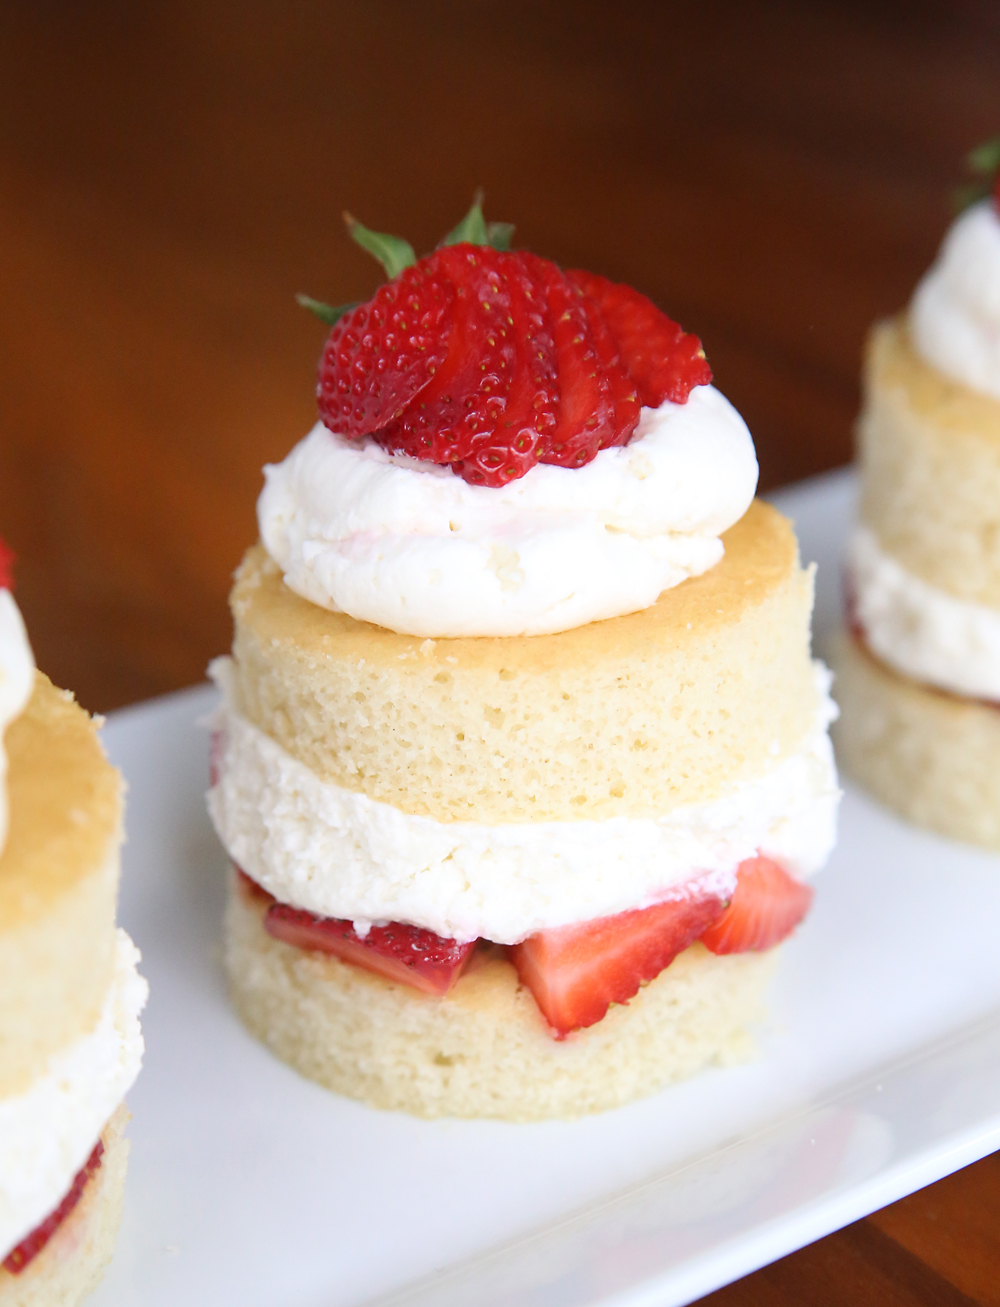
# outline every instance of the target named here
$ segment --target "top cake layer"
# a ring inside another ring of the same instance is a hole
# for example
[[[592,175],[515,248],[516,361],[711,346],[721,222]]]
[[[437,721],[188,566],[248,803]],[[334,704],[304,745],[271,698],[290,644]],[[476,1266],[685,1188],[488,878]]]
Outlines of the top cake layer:
[[[882,547],[913,575],[960,600],[1000,610],[1000,401],[951,379],[925,361],[914,349],[905,315],[876,327],[869,343],[865,381],[865,406],[857,428],[862,471],[860,515],[863,523],[873,531]]]
[[[771,507],[755,502],[741,521],[724,534],[725,556],[713,569],[676,587],[643,611],[550,636],[419,640],[321,609],[292,593],[261,546],[249,551],[238,573],[231,601],[236,625],[234,687],[238,710],[322,778],[409,812],[442,821],[517,822],[662,815],[680,804],[711,801],[739,780],[761,776],[797,749],[815,725],[820,703],[808,651],[813,579],[800,566],[792,526]]]
[[[0,861],[0,1097],[21,1091],[43,1068],[51,1054],[96,1023],[111,982],[115,941],[114,922],[122,815],[122,780],[103,754],[94,723],[66,691],[57,690],[43,674],[36,673],[34,692],[25,710],[9,727],[4,738],[9,760],[10,829]]]

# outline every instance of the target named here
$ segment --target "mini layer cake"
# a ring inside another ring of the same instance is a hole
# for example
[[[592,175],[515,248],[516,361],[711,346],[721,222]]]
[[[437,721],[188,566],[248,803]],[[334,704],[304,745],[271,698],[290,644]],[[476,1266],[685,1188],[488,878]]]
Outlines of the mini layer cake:
[[[4,736],[9,824],[0,856],[0,1306],[75,1304],[97,1283],[112,1252],[120,1214],[127,1150],[123,1097],[138,1072],[142,1050],[138,1019],[147,989],[135,970],[138,954],[128,937],[114,926],[122,827],[121,778],[104,757],[93,722],[66,691],[57,690],[42,673],[35,672],[20,617],[8,588],[0,591],[0,695],[9,725]]]
[[[632,405],[608,439],[560,459],[567,407],[581,420],[557,325],[542,313],[529,340],[555,355],[554,424],[527,428],[541,457],[521,468],[499,446],[434,446],[446,419],[427,436],[428,459],[401,435],[354,433],[350,421],[332,414],[276,469],[258,505],[263,543],[247,552],[233,588],[234,656],[212,665],[224,696],[214,746],[210,812],[233,864],[226,921],[226,960],[234,1002],[250,1030],[302,1073],[360,1101],[423,1115],[491,1116],[515,1120],[574,1115],[622,1104],[710,1064],[745,1058],[779,943],[804,915],[812,894],[801,878],[821,866],[832,843],[837,791],[829,744],[827,679],[808,654],[813,577],[801,568],[792,527],[771,507],[752,501],[757,469],[746,426],[714,389],[699,349],[637,292],[483,247],[467,234],[455,254],[495,272],[518,331],[516,277],[528,268],[528,297],[589,314],[590,302],[559,287],[589,285],[618,343],[604,362]],[[683,374],[672,390],[628,383],[638,350],[626,324],[640,314],[649,355]],[[462,270],[438,254],[412,268],[451,277],[440,298],[462,304]],[[327,347],[320,378],[321,412],[338,340],[366,339],[351,317]],[[590,337],[577,317],[570,346]]]
[[[919,287],[909,312],[876,328],[869,344],[864,407],[858,427],[861,492],[858,524],[847,561],[852,630],[837,650],[837,698],[844,711],[834,736],[843,765],[885,803],[914,822],[956,838],[1000,850],[1000,350],[1000,225],[994,201],[986,200],[956,220],[936,264]]]

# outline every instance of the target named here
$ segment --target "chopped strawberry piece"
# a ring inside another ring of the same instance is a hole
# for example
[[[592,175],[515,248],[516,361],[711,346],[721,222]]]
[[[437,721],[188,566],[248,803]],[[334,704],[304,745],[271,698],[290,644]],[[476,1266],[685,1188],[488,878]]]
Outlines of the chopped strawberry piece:
[[[582,271],[571,271],[566,274],[570,281],[595,302],[619,348],[622,363],[637,386],[640,400],[643,406],[657,407],[665,400],[684,404],[694,386],[710,383],[712,375],[699,339],[688,333],[659,310],[646,296],[626,285],[614,283],[598,275]]]
[[[355,932],[352,922],[316,916],[277,902],[265,914],[264,927],[273,937],[299,948],[332,954],[344,961],[378,973],[390,980],[401,982],[429,994],[441,996],[449,991],[457,980],[475,946],[475,941],[465,943],[443,938],[428,930],[394,921],[385,926],[373,926],[364,938]]]
[[[468,481],[502,485],[502,470],[497,470],[501,479],[493,483],[478,462],[463,466],[475,446],[486,443],[504,416],[513,376],[516,348],[510,320],[511,297],[506,282],[505,255],[492,249],[463,243],[443,248],[422,261],[436,278],[447,280],[455,287],[454,320],[447,344],[447,353],[428,384],[408,408],[374,436],[384,448],[442,464],[464,463],[459,473]]]
[[[69,1190],[60,1203],[48,1217],[7,1254],[2,1263],[3,1268],[14,1275],[20,1274],[42,1251],[59,1228],[79,1203],[89,1180],[99,1167],[104,1151],[103,1142],[99,1139],[88,1159],[75,1177]]]
[[[320,417],[329,429],[355,439],[374,431],[396,418],[427,387],[445,359],[452,327],[454,286],[424,262],[404,270],[398,277],[381,287],[371,300],[346,313],[330,332],[320,362],[317,389]]]
[[[795,879],[770,858],[758,856],[740,863],[736,891],[721,917],[704,932],[702,941],[713,953],[724,954],[767,950],[787,937],[805,916],[815,895],[812,888]]]
[[[538,462],[541,449],[554,431],[559,397],[554,346],[549,326],[548,310],[544,289],[531,277],[526,259],[518,254],[504,254],[500,260],[510,298],[510,324],[515,353],[512,383],[501,420],[492,432],[475,438],[469,455],[452,466],[467,480],[489,485],[501,485],[521,476]]]
[[[612,1003],[624,1003],[637,993],[642,984],[656,977],[723,912],[724,902],[713,896],[664,903],[583,923],[538,932],[510,950],[521,981],[530,988],[543,1014],[558,1037],[601,1020]]]
[[[4,540],[0,537],[0,589],[13,590],[13,564],[16,556]]]

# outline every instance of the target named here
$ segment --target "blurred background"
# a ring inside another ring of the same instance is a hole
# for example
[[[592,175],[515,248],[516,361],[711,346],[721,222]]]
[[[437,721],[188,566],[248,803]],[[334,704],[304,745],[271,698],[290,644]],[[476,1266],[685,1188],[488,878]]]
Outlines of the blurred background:
[[[335,302],[369,297],[382,272],[344,236],[343,209],[428,251],[466,209],[476,186],[486,187],[488,216],[516,222],[520,242],[546,256],[633,283],[703,339],[719,385],[745,414],[757,441],[765,490],[848,460],[863,338],[871,321],[900,307],[935,252],[967,148],[996,131],[1000,114],[1000,8],[991,3],[635,3],[332,2],[0,3],[0,529],[19,554],[18,591],[41,666],[98,711],[200,680],[209,657],[229,644],[226,592],[231,571],[252,537],[261,463],[281,458],[314,422],[313,378],[324,329],[294,303],[296,290]]]

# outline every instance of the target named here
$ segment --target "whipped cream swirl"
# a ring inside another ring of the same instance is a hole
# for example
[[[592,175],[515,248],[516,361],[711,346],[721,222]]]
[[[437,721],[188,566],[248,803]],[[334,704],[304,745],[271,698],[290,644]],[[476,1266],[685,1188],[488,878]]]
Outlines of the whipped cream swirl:
[[[318,424],[281,464],[265,468],[266,485],[257,504],[261,539],[290,588],[310,602],[401,633],[423,637],[512,636],[552,633],[650,607],[663,591],[711,568],[725,552],[719,536],[743,515],[755,494],[758,471],[751,435],[735,408],[712,386],[698,386],[683,405],[666,402],[655,410],[643,409],[636,433],[628,446],[603,450],[579,470],[539,464],[501,489],[469,485],[449,469],[386,452],[372,441],[350,441]]]
[[[127,934],[118,929],[113,982],[96,1027],[53,1056],[45,1072],[22,1093],[0,1100],[0,1260],[58,1206],[140,1069],[144,1049],[138,1018],[149,990],[135,969],[140,955]]]
[[[3,746],[3,735],[9,723],[23,711],[32,692],[35,664],[22,617],[12,594],[7,589],[0,589],[0,854],[4,848],[8,827],[7,756]]]
[[[912,678],[960,695],[1000,702],[1000,611],[980,604],[961,600],[915,576],[884,550],[869,527],[857,527],[849,544],[848,567],[853,586],[855,612],[870,649],[890,666]]]
[[[678,806],[659,818],[546,821],[490,825],[465,822],[444,823],[414,815],[322,779],[234,710],[230,659],[217,659],[210,668],[224,695],[216,727],[222,734],[217,781],[208,794],[209,811],[221,841],[234,861],[278,900],[323,916],[352,920],[362,936],[373,922],[406,921],[448,938],[514,943],[537,931],[705,892],[728,897],[735,887],[737,864],[760,851],[801,877],[820,869],[833,844],[839,794],[827,726],[837,710],[828,696],[829,672],[816,663],[818,707],[814,729],[797,750],[758,779],[740,783],[713,802]]]
[[[1000,398],[1000,219],[992,199],[972,206],[955,221],[945,238],[937,260],[918,285],[911,307],[911,328],[915,346],[925,360],[949,376],[986,395]]]

